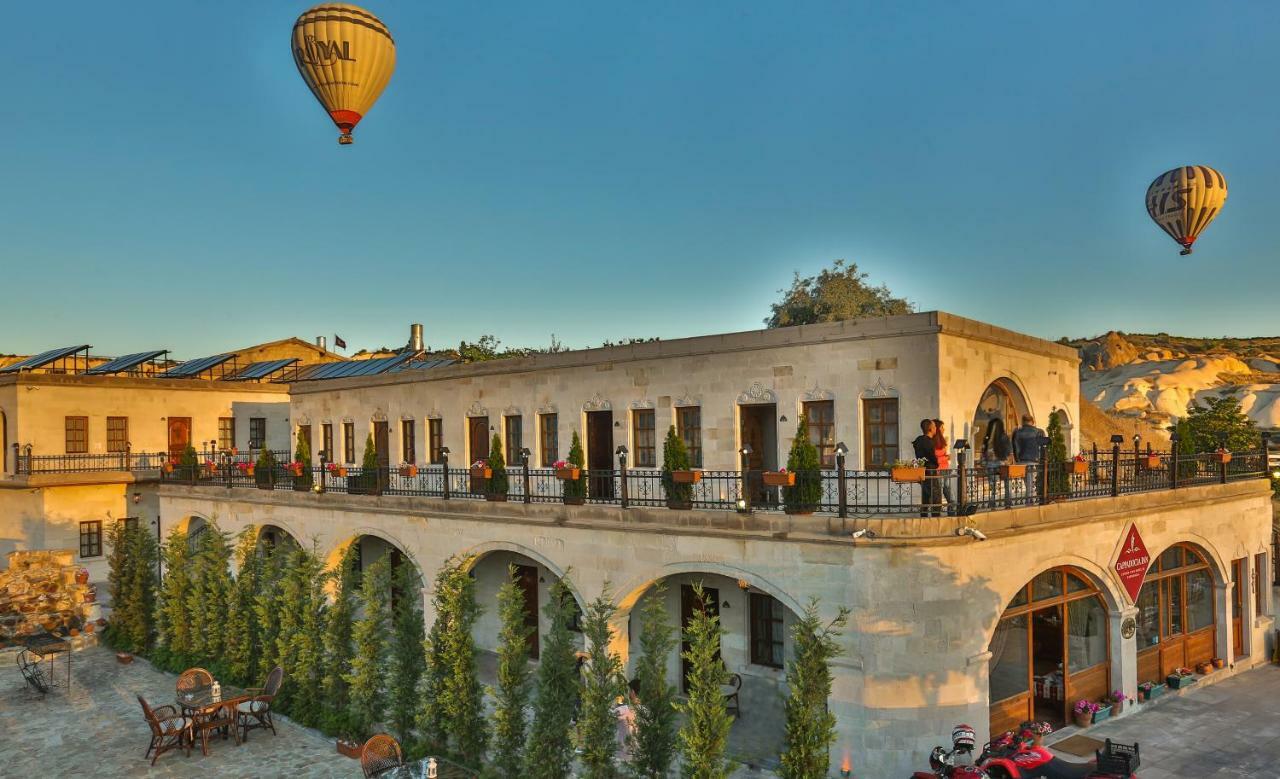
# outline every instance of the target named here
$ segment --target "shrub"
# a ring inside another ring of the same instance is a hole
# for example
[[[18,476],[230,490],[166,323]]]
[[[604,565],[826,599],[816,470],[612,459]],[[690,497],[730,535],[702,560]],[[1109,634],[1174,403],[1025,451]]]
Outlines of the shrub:
[[[503,447],[500,436],[495,433],[492,438],[491,447],[488,459],[488,464],[491,470],[491,474],[487,487],[487,493],[495,495],[506,495],[509,490],[509,481],[503,451]]]
[[[675,471],[690,470],[691,464],[687,448],[683,440],[677,433],[676,428],[671,425],[664,441],[663,451],[662,482],[668,502],[686,504],[692,502],[693,488],[692,484],[676,483],[671,475]]]
[[[311,469],[311,453],[309,444],[300,428],[297,435],[295,455],[295,462],[300,463],[303,469],[301,475],[293,477],[296,487],[304,489],[310,489],[313,483],[313,475]]]
[[[1065,463],[1068,458],[1067,449],[1060,419],[1060,413],[1050,413],[1049,421],[1046,432],[1049,442],[1046,455],[1048,468],[1047,477],[1048,497],[1065,496],[1069,491],[1069,479],[1065,469]]]
[[[575,642],[569,627],[573,598],[566,580],[562,578],[551,586],[544,612],[551,625],[542,648],[537,680],[537,692],[526,753],[524,777],[531,779],[563,779],[569,776],[573,757],[573,746],[570,734],[581,682],[575,655]]]
[[[587,484],[585,470],[585,460],[583,448],[576,429],[572,434],[571,444],[567,460],[570,466],[578,468],[580,472],[578,480],[566,480],[562,482],[565,496],[578,498],[585,497]]]
[[[633,774],[644,779],[662,779],[667,777],[677,751],[675,698],[678,690],[667,681],[667,659],[676,644],[673,625],[669,624],[666,607],[666,585],[660,580],[648,594],[640,615],[639,652],[635,673],[639,688],[635,719],[636,727],[628,742],[632,756],[630,764]]]
[[[809,513],[814,512],[822,497],[821,466],[817,449],[809,439],[806,415],[802,414],[799,418],[798,427],[788,457],[787,470],[795,474],[795,485],[783,488],[784,505],[789,513]]]
[[[688,648],[681,656],[689,665],[687,702],[679,707],[685,716],[685,722],[679,733],[682,753],[681,773],[682,779],[728,779],[729,763],[725,756],[731,723],[722,689],[728,681],[728,674],[720,655],[721,640],[723,632],[718,615],[712,613],[709,600],[700,583],[693,586],[697,603],[684,633]]]
[[[827,776],[829,747],[835,740],[836,717],[828,710],[827,703],[831,693],[832,679],[830,662],[843,651],[837,642],[838,630],[847,624],[849,609],[842,607],[832,621],[824,625],[817,614],[817,602],[815,598],[809,604],[800,620],[793,626],[794,656],[787,670],[787,684],[789,695],[785,703],[785,745],[781,759],[781,779],[807,779]]]
[[[498,775],[506,777],[518,776],[522,765],[527,725],[525,711],[530,699],[529,638],[534,629],[525,623],[525,594],[515,580],[516,572],[514,565],[509,565],[508,580],[499,588],[497,596],[500,625],[499,635],[497,685],[489,691],[495,702],[493,718],[493,751],[491,762]]]

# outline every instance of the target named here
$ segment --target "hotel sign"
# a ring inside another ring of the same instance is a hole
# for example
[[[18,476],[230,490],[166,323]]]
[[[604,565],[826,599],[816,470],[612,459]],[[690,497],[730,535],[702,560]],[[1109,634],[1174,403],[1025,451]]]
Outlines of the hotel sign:
[[[1114,567],[1132,602],[1136,603],[1150,565],[1150,556],[1135,525],[1131,524]]]

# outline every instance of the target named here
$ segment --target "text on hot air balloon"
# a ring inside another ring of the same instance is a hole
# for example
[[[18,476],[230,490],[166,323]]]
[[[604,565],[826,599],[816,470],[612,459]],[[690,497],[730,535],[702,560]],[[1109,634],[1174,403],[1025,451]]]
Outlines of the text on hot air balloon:
[[[295,47],[295,57],[300,62],[313,65],[320,64],[328,64],[338,61],[357,61],[350,55],[350,41],[330,41],[318,40],[314,36],[306,35],[302,46]]]
[[[1192,190],[1188,188],[1167,188],[1162,190],[1155,190],[1149,193],[1148,210],[1150,214],[1157,215],[1182,211],[1186,206],[1186,197]]]

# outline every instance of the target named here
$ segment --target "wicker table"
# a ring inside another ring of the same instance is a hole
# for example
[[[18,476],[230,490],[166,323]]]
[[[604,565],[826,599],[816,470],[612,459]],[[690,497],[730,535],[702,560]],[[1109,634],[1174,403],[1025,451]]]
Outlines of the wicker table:
[[[179,693],[176,697],[175,702],[185,715],[191,716],[195,721],[208,723],[212,720],[224,724],[235,736],[236,743],[239,744],[239,737],[236,728],[237,705],[253,697],[242,689],[228,685],[221,685],[220,695],[215,701],[211,688],[200,688],[191,692]],[[202,739],[202,752],[207,755],[207,739]]]
[[[411,762],[378,774],[379,779],[425,779],[429,776],[428,771],[428,763],[432,758],[425,758],[419,761]],[[475,772],[464,768],[442,758],[435,758],[437,766],[436,779],[476,779],[479,775]]]

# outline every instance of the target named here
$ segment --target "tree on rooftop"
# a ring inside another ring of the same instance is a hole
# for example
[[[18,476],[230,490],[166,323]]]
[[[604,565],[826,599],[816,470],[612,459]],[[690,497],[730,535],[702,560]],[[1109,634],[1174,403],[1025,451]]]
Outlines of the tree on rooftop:
[[[571,729],[581,683],[576,656],[576,644],[569,627],[573,600],[566,575],[550,586],[548,602],[543,612],[550,626],[541,648],[541,656],[537,676],[537,690],[529,739],[526,750],[524,776],[528,779],[565,779],[569,776],[573,757]]]
[[[1240,400],[1226,393],[1217,397],[1206,398],[1203,403],[1193,399],[1188,405],[1188,413],[1180,433],[1194,452],[1211,452],[1223,446],[1232,451],[1242,451],[1257,450],[1260,445],[1260,435],[1254,422],[1242,412]]]
[[[1050,413],[1046,434],[1049,440],[1046,456],[1048,465],[1047,480],[1048,497],[1063,496],[1069,492],[1070,485],[1065,463],[1068,459],[1067,448],[1061,422],[1061,414],[1057,412]]]
[[[310,445],[303,433],[300,425],[297,435],[295,454],[295,461],[301,465],[301,475],[294,476],[295,489],[309,490],[313,483],[313,475],[311,469],[311,456]]]
[[[498,664],[497,685],[489,691],[495,702],[493,718],[493,748],[490,761],[498,775],[513,777],[519,775],[523,759],[526,730],[525,708],[530,699],[529,639],[534,629],[525,623],[525,593],[515,581],[516,570],[513,564],[508,566],[508,578],[498,590],[497,597],[500,626],[497,656]]]
[[[831,661],[843,652],[837,641],[839,630],[847,624],[849,610],[845,606],[840,608],[835,618],[824,625],[818,614],[817,599],[808,604],[803,617],[793,625],[794,656],[787,670],[787,684],[789,695],[785,703],[785,744],[781,759],[781,779],[808,779],[827,776],[829,762],[828,749],[835,739],[836,719],[827,706],[832,684]]]
[[[685,716],[685,722],[679,733],[682,753],[681,779],[728,779],[729,763],[725,756],[729,732],[732,722],[728,714],[722,688],[730,678],[719,654],[723,631],[718,614],[713,613],[710,600],[698,582],[693,588],[697,604],[685,630],[685,640],[689,648],[681,654],[688,665],[687,702],[679,707]]]
[[[678,689],[667,680],[667,663],[675,644],[674,631],[667,614],[665,582],[659,580],[647,595],[640,616],[639,653],[635,672],[638,685],[635,719],[636,728],[629,738],[631,772],[640,779],[665,779],[677,752],[675,700]]]
[[[615,766],[617,723],[613,705],[626,690],[621,659],[611,648],[613,633],[611,622],[617,610],[613,603],[607,581],[601,594],[588,605],[582,623],[588,655],[582,681],[581,705],[578,720],[579,740],[582,746],[582,761],[585,779],[616,779],[618,773]]]
[[[583,448],[577,431],[573,430],[570,448],[566,462],[579,469],[579,478],[575,480],[566,480],[562,482],[565,496],[582,498],[586,495],[587,484],[585,470],[585,458]]]
[[[784,296],[771,306],[771,315],[763,321],[769,328],[773,328],[912,313],[914,306],[905,299],[894,297],[886,286],[872,287],[866,274],[859,271],[856,263],[848,263],[844,260],[836,260],[832,267],[824,269],[815,276],[803,277],[796,273],[790,289],[778,291]]]
[[[195,448],[189,443],[183,450],[179,458],[178,467],[178,477],[185,480],[195,480],[198,474],[199,468],[199,462]]]
[[[363,571],[360,592],[361,615],[354,625],[353,634],[354,649],[350,673],[345,677],[348,685],[355,735],[362,740],[368,737],[382,721],[386,712],[387,640],[389,624],[389,581],[390,573],[388,557],[384,555]]]

